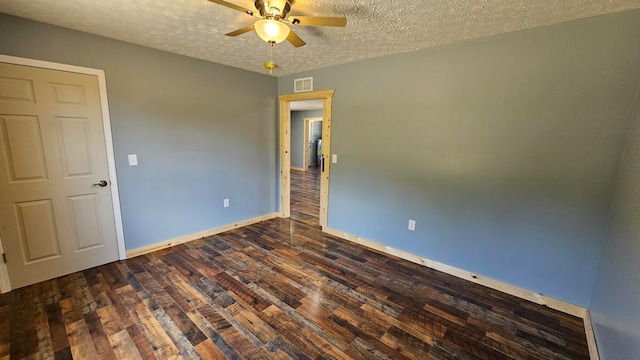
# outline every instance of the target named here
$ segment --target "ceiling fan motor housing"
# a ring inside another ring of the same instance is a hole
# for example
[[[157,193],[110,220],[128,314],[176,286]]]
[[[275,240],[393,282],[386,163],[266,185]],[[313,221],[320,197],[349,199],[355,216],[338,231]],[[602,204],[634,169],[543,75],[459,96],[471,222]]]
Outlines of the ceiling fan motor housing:
[[[260,15],[253,11],[229,2],[225,0],[209,0],[209,1],[249,15],[261,18],[253,24],[224,35],[233,37],[254,31],[264,40],[270,43],[278,43],[286,40],[297,48],[307,44],[294,32],[290,30],[289,25],[311,26],[321,26],[342,27],[346,26],[347,21],[346,17],[302,16],[296,15],[290,18],[287,17],[291,8],[291,0],[255,0],[254,4],[256,9]]]
[[[281,20],[285,19],[287,15],[291,8],[290,1],[288,0],[255,0],[255,6],[261,16],[268,19]]]

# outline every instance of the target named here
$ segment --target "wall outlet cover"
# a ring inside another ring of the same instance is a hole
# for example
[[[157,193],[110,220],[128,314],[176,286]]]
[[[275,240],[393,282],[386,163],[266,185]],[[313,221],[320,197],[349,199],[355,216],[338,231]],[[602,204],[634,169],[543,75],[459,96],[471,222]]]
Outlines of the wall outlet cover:
[[[416,225],[416,221],[414,220],[409,220],[408,225],[408,230],[413,231],[415,231]]]

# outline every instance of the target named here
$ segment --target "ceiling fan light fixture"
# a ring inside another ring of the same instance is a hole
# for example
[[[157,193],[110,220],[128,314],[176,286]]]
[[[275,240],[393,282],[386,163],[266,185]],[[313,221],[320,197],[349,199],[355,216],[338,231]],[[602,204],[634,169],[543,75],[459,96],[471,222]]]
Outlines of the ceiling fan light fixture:
[[[288,26],[282,22],[276,20],[268,19],[264,19],[256,22],[254,25],[256,33],[258,34],[260,38],[267,42],[279,43],[283,41],[289,36],[290,30]]]

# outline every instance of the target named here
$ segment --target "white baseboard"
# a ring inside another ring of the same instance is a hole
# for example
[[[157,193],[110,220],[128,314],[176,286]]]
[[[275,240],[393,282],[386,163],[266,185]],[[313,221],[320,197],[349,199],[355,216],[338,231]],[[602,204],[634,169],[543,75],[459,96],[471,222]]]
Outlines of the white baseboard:
[[[590,360],[599,360],[599,354],[592,322],[590,316],[589,310],[587,310],[583,319],[584,321],[585,330],[587,341],[590,356]]]
[[[585,332],[590,356],[590,360],[599,360],[599,353],[597,347],[595,335],[588,309],[583,307],[524,289],[492,279],[488,278],[448,265],[441,263],[401,250],[396,249],[385,245],[350,234],[330,228],[324,228],[323,231],[329,234],[370,248],[375,250],[407,260],[481,285],[551,308],[582,319],[585,327]]]
[[[4,261],[0,261],[0,292],[1,294],[10,292],[11,290],[11,286],[10,281],[8,275],[8,270],[5,262]],[[0,256],[4,256],[4,250],[3,245],[1,239],[0,240]]]
[[[264,221],[277,217],[278,217],[279,213],[271,213],[265,215],[222,226],[177,238],[156,243],[146,246],[126,251],[126,257],[130,258],[134,257],[155,251],[167,248],[220,233]]]
[[[518,287],[496,280],[478,275],[471,272],[435,261],[401,250],[337,230],[324,227],[323,231],[329,234],[367,247],[430,268],[515,296],[583,319],[588,346],[591,360],[599,360],[595,337],[589,313],[586,308]],[[158,250],[181,244],[241,227],[278,217],[280,213],[272,213],[258,217],[177,238],[130,250],[126,252],[127,258],[130,258]]]
[[[8,270],[5,263],[3,262],[1,263],[0,264],[0,294],[9,293],[12,289],[10,283],[10,281],[8,275]]]
[[[508,294],[578,317],[584,319],[587,315],[587,309],[582,307],[528,290],[524,289],[492,279],[480,276],[471,272],[435,261],[401,250],[396,249],[382,244],[340,231],[325,227],[324,232],[338,237],[379,251],[388,254],[452,275]]]

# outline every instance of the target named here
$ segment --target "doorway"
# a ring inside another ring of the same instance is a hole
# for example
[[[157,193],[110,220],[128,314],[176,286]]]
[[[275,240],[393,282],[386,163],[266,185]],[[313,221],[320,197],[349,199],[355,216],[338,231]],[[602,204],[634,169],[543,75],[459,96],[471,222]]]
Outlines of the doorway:
[[[3,255],[7,256],[7,264],[0,265],[0,288],[2,292],[126,257],[108,109],[104,71],[15,57],[0,55],[0,80],[3,84],[0,99],[3,111],[0,115],[0,211],[2,217],[0,224]]]
[[[321,164],[322,135],[322,117],[317,118],[304,118],[304,136],[303,140],[304,148],[303,167],[303,171],[308,171],[310,167],[320,166]]]
[[[318,100],[291,102],[291,174],[290,182],[291,198],[290,202],[291,210],[291,219],[315,227],[319,227],[320,199],[320,174],[322,139],[322,114],[323,100]]]
[[[330,166],[331,131],[332,99],[335,90],[322,91],[283,95],[279,96],[280,114],[280,217],[287,218],[291,217],[291,102],[307,100],[317,100],[319,99],[323,101],[322,146],[320,161],[320,196],[319,225],[323,229],[327,228]]]

